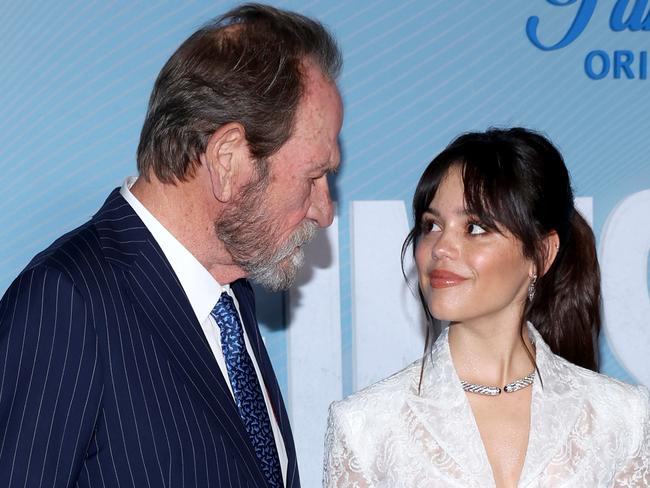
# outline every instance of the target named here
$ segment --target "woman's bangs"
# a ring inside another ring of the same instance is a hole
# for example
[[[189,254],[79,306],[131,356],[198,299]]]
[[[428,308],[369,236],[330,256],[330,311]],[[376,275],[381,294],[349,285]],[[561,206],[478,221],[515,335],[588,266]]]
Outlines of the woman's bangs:
[[[508,193],[504,186],[505,182],[501,179],[485,161],[477,162],[466,159],[463,163],[463,179],[465,202],[467,213],[477,218],[481,224],[493,231],[502,232],[505,226],[509,231],[512,220],[512,216],[505,204],[504,193]]]

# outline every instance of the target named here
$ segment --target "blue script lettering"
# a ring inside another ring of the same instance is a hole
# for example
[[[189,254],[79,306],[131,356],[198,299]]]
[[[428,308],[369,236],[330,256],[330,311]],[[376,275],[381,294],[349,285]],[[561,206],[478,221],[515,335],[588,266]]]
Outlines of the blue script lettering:
[[[545,46],[539,39],[539,26],[540,20],[538,16],[531,16],[528,20],[526,26],[526,33],[530,41],[538,48],[545,51],[560,49],[567,46],[580,36],[590,21],[597,5],[597,0],[582,0],[577,10],[576,15],[570,27],[562,39],[555,44]],[[617,0],[612,10],[609,23],[612,31],[619,32],[626,30],[634,32],[642,30],[650,32],[650,12],[646,12],[648,5],[648,0]],[[578,0],[547,0],[548,3],[554,6],[568,6],[576,4]]]
[[[618,32],[625,30],[636,31],[642,30],[646,31],[650,30],[650,13],[644,19],[643,15],[647,7],[648,0],[636,0],[632,9],[627,19],[623,18],[629,4],[629,0],[618,0],[612,11],[610,18],[610,27],[613,31]]]
[[[526,26],[526,33],[530,41],[538,48],[545,51],[560,49],[566,46],[575,40],[584,30],[591,18],[597,4],[597,0],[582,0],[579,8],[572,24],[563,38],[557,43],[553,45],[547,46],[541,43],[537,34],[539,23],[539,17],[533,16],[528,19]],[[558,6],[566,6],[574,4],[578,0],[547,0],[551,5]]]

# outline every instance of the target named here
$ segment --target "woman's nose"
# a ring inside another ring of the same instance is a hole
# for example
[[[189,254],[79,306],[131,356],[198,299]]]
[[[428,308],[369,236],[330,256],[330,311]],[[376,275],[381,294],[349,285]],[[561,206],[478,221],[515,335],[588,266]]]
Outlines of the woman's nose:
[[[442,231],[432,247],[432,257],[435,259],[453,259],[457,257],[459,253],[459,249],[458,240],[453,231],[449,229],[446,229]]]

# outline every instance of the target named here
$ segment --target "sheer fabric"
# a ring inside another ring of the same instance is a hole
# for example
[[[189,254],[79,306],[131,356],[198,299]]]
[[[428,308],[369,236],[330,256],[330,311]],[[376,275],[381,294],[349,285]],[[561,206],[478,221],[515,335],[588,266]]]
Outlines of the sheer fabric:
[[[445,329],[427,357],[421,391],[418,395],[420,360],[394,375],[331,406],[325,442],[324,488],[336,488],[496,487],[491,470],[471,409],[453,366]],[[629,385],[576,366],[553,354],[530,323],[529,332],[536,346],[536,359],[543,381],[543,389],[537,376],[533,385],[529,442],[521,477],[518,486],[522,488],[595,488],[599,487],[628,488],[650,488],[650,402],[647,388]]]

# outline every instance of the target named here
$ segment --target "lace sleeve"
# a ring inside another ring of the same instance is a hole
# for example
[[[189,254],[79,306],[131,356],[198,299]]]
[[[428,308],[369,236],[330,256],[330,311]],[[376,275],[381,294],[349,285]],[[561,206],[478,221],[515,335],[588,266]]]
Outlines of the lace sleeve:
[[[638,426],[641,432],[639,437],[626,460],[622,468],[617,474],[615,479],[614,488],[641,488],[650,487],[650,402],[647,388],[641,387],[640,390],[641,395],[640,407],[637,407],[640,414],[636,417],[640,423]]]
[[[338,411],[336,404],[330,406],[325,443],[323,488],[370,488],[374,485],[370,480],[369,473],[364,469],[349,442],[345,426],[345,420]]]

